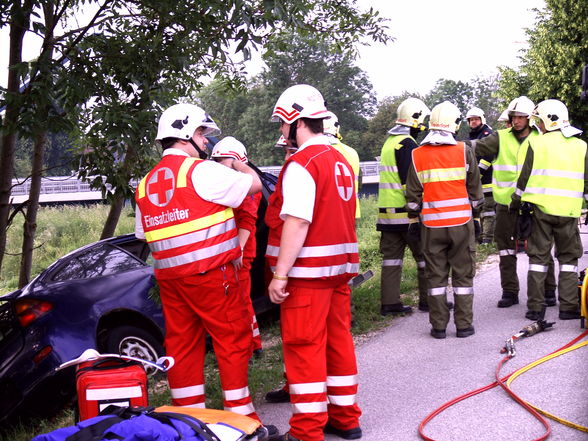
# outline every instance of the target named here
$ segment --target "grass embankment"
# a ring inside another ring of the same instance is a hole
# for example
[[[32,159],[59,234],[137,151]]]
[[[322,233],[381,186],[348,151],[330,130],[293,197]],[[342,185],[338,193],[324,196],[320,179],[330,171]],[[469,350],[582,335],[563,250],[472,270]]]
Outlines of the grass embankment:
[[[37,242],[34,260],[33,277],[58,258],[79,247],[98,240],[108,211],[105,205],[86,207],[44,208],[39,212]],[[353,335],[359,337],[382,328],[392,321],[392,317],[383,317],[379,314],[380,300],[380,277],[381,257],[379,251],[379,234],[375,229],[377,208],[374,197],[361,200],[362,217],[357,226],[362,272],[372,269],[375,276],[353,291],[354,315]],[[261,402],[265,393],[279,385],[283,379],[282,372],[283,366],[278,323],[260,319],[260,323],[265,351],[261,358],[252,360],[250,371],[250,389],[256,402]],[[0,440],[25,441],[37,434],[48,432],[57,428],[74,424],[73,409],[66,409],[51,420],[35,419],[15,427],[0,436]],[[19,257],[22,228],[16,225],[9,230],[8,251],[0,276],[0,293],[5,293],[15,289],[18,281]],[[418,299],[417,289],[416,265],[408,249],[403,269],[402,293],[404,303],[415,305]],[[222,408],[220,385],[213,353],[208,353],[206,363],[207,407]],[[168,387],[164,380],[150,381],[150,404],[157,406],[171,403]],[[117,234],[132,232],[134,228],[134,219],[128,208],[123,212],[117,230]],[[483,260],[496,249],[492,246],[479,247],[478,261]]]

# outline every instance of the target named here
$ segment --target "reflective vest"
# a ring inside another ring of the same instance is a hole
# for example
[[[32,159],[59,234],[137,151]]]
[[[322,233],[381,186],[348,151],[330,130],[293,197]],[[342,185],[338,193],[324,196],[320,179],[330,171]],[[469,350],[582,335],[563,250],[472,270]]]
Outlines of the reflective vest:
[[[359,183],[360,165],[359,157],[356,151],[351,147],[338,141],[331,144],[334,148],[342,154],[348,162],[352,169],[355,175],[355,185],[356,197],[358,198]],[[361,218],[361,216],[359,200],[357,200],[356,205],[356,209],[355,218],[357,219]]]
[[[203,160],[176,155],[167,155],[140,181],[135,197],[141,212],[145,236],[153,255],[155,275],[157,279],[174,279],[205,272],[227,263],[241,255],[232,208],[204,200],[195,191],[191,178],[194,168],[201,164]]]
[[[502,129],[497,131],[499,139],[499,149],[498,154],[493,163],[493,195],[496,202],[505,205],[509,205],[511,201],[511,196],[515,190],[517,180],[524,162],[530,140],[535,140],[540,134],[533,128],[527,138],[521,144],[517,139],[510,129]]]
[[[424,145],[412,150],[413,161],[417,175],[423,187],[423,194],[421,220],[425,226],[432,228],[458,226],[467,223],[472,217],[472,212],[466,185],[467,170],[464,143],[459,142],[455,145]]]
[[[553,131],[534,139],[531,143],[534,158],[532,171],[521,199],[535,204],[545,213],[556,216],[580,218],[584,192],[585,160],[587,148],[587,143],[575,137],[565,138],[560,131]]]
[[[392,225],[408,225],[408,215],[405,208],[406,203],[405,194],[405,186],[402,185],[396,161],[396,151],[404,146],[400,143],[411,136],[407,135],[392,135],[387,138],[382,148],[379,170],[378,206],[379,210],[377,222],[377,226]]]
[[[353,173],[344,157],[329,145],[311,145],[297,152],[286,161],[281,172],[274,192],[269,200],[265,221],[269,228],[268,243],[266,257],[272,271],[275,271],[280,248],[280,240],[284,221],[280,217],[283,202],[282,185],[284,173],[291,162],[296,162],[305,168],[311,175],[316,185],[316,193],[313,216],[304,244],[288,275],[289,279],[288,283],[295,286],[318,287],[332,287],[346,282],[359,272],[359,258],[354,216],[356,202]]]

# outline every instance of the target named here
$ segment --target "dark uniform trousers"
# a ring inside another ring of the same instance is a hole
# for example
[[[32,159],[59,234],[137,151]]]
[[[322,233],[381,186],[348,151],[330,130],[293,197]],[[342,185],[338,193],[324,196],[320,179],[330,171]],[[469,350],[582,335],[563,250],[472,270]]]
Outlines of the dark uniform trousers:
[[[401,231],[382,231],[380,241],[380,251],[383,256],[381,278],[381,305],[389,305],[400,303],[401,281],[405,250],[407,246],[410,248],[417,267],[418,286],[419,294],[419,303],[427,303],[427,283],[425,273],[425,260],[422,251],[420,241],[416,241],[409,236],[407,232]]]
[[[508,206],[496,203],[496,212],[495,239],[499,253],[499,265],[502,291],[518,294],[519,290],[519,281],[517,273],[517,252],[514,238],[515,234],[517,215],[509,212]],[[554,262],[550,252],[549,253],[548,271],[543,279],[545,282],[544,291],[555,291],[557,287],[554,272]]]
[[[450,313],[447,303],[447,295],[442,288],[448,286],[451,270],[451,282],[454,292],[454,320],[457,329],[464,329],[470,327],[473,321],[473,283],[475,272],[475,253],[476,247],[473,220],[463,225],[451,227],[434,228],[422,227],[424,256],[426,263],[425,271],[430,294],[428,298],[430,324],[436,329],[445,329],[450,319]]]
[[[552,263],[551,250],[553,242],[555,242],[555,253],[559,263],[559,298],[561,311],[577,311],[579,306],[578,289],[578,259],[582,256],[583,250],[576,218],[555,216],[544,213],[537,206],[534,211],[533,228],[531,235],[528,241],[529,270],[528,275],[528,295],[527,306],[529,310],[539,311],[544,301],[544,285],[550,260]]]
[[[496,219],[496,203],[494,199],[491,191],[484,193],[484,200],[480,215],[481,221],[481,227],[482,231],[481,240],[488,242],[494,242],[494,234]]]

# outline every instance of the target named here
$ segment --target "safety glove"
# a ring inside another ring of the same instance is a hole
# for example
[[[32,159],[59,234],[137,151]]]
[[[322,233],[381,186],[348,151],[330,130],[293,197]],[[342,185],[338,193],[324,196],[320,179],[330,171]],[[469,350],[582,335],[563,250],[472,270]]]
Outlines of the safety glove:
[[[408,237],[412,239],[412,240],[416,242],[420,241],[421,237],[421,223],[417,220],[413,221],[411,220],[408,227]]]
[[[481,235],[481,227],[480,220],[479,218],[475,218],[474,221],[474,225],[475,239],[478,241]]]

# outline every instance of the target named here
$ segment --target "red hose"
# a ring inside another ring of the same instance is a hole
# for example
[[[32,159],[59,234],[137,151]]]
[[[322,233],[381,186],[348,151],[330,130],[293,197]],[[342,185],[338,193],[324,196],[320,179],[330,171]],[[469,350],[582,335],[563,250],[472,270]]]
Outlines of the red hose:
[[[531,408],[521,399],[504,383],[512,374],[512,372],[502,378],[499,377],[499,373],[502,367],[509,357],[505,357],[499,364],[496,371],[496,381],[490,384],[457,397],[447,402],[432,412],[419,424],[418,430],[420,437],[426,441],[437,441],[424,434],[424,428],[432,419],[445,410],[455,404],[468,398],[491,389],[499,385],[516,401],[528,410],[537,418],[536,413],[547,431],[545,436],[532,441],[540,441],[544,440],[550,435],[551,431],[549,423],[539,414],[532,408]],[[552,352],[553,353],[566,349],[579,341],[588,335],[588,329],[568,343],[560,348]]]

